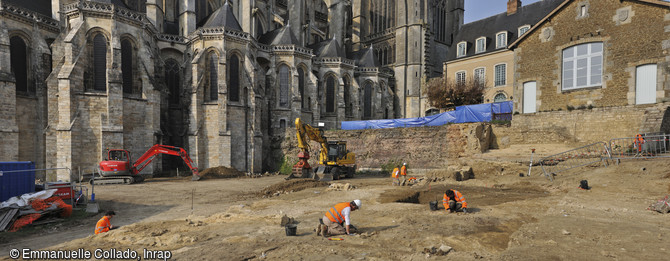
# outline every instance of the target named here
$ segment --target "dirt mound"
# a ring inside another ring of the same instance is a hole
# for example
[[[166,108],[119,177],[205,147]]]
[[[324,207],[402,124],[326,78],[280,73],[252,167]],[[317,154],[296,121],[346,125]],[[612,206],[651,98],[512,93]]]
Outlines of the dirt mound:
[[[265,188],[259,193],[263,196],[270,196],[299,191],[309,188],[324,187],[330,186],[328,182],[318,181],[311,179],[291,179]]]
[[[223,179],[230,178],[245,177],[246,175],[245,173],[237,170],[233,168],[223,167],[225,166],[221,166],[217,167],[207,168],[199,173],[201,177],[205,178],[216,179]]]

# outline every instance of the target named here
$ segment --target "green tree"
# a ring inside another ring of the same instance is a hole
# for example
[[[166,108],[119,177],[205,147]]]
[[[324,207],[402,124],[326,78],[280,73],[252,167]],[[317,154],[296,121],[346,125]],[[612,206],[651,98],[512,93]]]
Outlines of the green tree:
[[[425,85],[427,90],[427,94],[430,104],[435,107],[441,109],[447,109],[457,106],[482,103],[484,91],[487,85],[486,81],[471,77],[464,81],[459,82],[455,80],[449,81],[444,77],[430,79]]]

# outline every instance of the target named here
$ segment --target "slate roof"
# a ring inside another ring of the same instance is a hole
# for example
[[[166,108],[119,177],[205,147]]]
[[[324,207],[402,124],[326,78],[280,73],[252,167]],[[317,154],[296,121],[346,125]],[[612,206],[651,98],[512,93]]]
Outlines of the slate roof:
[[[51,1],[49,0],[3,0],[3,2],[7,2],[11,5],[34,11],[41,14],[51,17],[52,16]]]
[[[259,42],[263,44],[270,45],[301,45],[296,38],[292,33],[290,29],[290,24],[287,25],[268,32],[264,34],[259,38]]]
[[[375,54],[374,50],[372,46],[369,47],[357,53],[358,58],[356,60],[356,65],[359,67],[363,68],[376,67],[380,67],[380,66],[379,62]]]
[[[203,26],[204,28],[211,27],[225,27],[225,28],[239,31],[243,31],[238,21],[234,15],[232,9],[226,0],[224,5],[223,5],[213,13],[209,17]]]
[[[308,46],[308,48],[312,49],[317,57],[340,57],[347,58],[344,52],[335,38],[331,39],[327,40]]]
[[[496,49],[496,34],[503,31],[508,31],[507,45],[509,45],[518,39],[518,27],[525,25],[529,25],[533,26],[566,0],[544,0],[538,2],[519,7],[516,13],[509,15],[505,12],[486,18],[463,25],[456,36],[447,57],[447,61],[462,59],[476,55],[480,55],[507,48]],[[486,37],[486,49],[484,52],[476,53],[476,39],[483,36]],[[458,42],[467,42],[467,51],[465,56],[456,58]]]

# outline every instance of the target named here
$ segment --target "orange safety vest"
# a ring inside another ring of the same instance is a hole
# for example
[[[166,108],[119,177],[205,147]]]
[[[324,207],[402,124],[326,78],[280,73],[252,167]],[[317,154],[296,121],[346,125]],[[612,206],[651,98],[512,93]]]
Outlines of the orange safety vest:
[[[342,223],[345,221],[345,217],[343,216],[342,212],[346,207],[350,207],[350,202],[344,202],[342,203],[336,204],[336,205],[328,210],[325,215],[328,219],[334,223]]]
[[[467,202],[466,202],[464,197],[463,196],[459,191],[453,190],[454,192],[455,199],[453,199],[457,202],[459,202],[462,204],[462,208],[467,208]],[[445,210],[448,210],[449,208],[449,200],[451,200],[445,193],[443,197],[443,204],[445,208]]]
[[[406,166],[403,165],[401,168],[400,173],[402,176],[406,176],[407,174]]]
[[[398,178],[399,176],[399,171],[397,167],[395,169],[394,167],[392,174],[392,178]]]
[[[643,142],[644,144],[644,140],[641,134],[637,134],[636,136],[635,143],[639,153],[640,151],[641,153],[642,147]]]
[[[95,234],[99,234],[102,233],[107,232],[110,230],[111,224],[108,216],[103,216],[97,223],[96,225]]]

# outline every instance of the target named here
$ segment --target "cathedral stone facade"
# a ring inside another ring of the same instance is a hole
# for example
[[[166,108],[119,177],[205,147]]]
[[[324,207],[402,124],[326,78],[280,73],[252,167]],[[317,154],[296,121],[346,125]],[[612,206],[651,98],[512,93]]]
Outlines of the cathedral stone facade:
[[[62,168],[53,179],[69,180],[67,169],[89,171],[105,158],[106,149],[128,149],[135,160],[155,143],[185,147],[200,169],[224,165],[246,172],[258,172],[277,169],[281,157],[276,154],[284,137],[294,134],[293,121],[299,117],[311,125],[323,124],[326,129],[337,129],[342,121],[424,116],[428,106],[421,82],[440,74],[453,37],[463,22],[463,0],[90,0],[0,0],[0,152],[0,161],[34,161],[39,168]],[[145,169],[145,173],[184,167],[179,159],[165,157]]]

